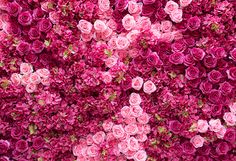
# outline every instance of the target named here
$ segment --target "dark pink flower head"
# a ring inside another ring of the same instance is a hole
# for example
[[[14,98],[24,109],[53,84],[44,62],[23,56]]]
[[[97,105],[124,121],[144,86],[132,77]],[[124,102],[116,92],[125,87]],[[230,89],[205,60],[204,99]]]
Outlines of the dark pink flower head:
[[[41,53],[43,51],[44,47],[44,43],[42,41],[36,40],[35,40],[32,45],[32,50],[36,53]]]
[[[236,62],[236,48],[234,48],[231,52],[230,50],[230,55],[232,60]]]
[[[185,70],[185,77],[189,80],[193,80],[198,78],[199,76],[199,69],[197,67],[191,66],[189,67]]]
[[[174,53],[169,56],[169,60],[171,63],[176,65],[181,64],[184,62],[184,54],[180,52],[176,52]]]
[[[236,67],[231,67],[230,69],[226,71],[229,79],[234,80],[236,80]]]
[[[235,128],[227,128],[227,130],[224,136],[224,140],[225,140],[233,144],[235,142],[236,138],[236,133]]]
[[[208,73],[208,80],[213,83],[218,83],[222,77],[222,75],[219,71],[215,70],[212,70],[212,71]]]
[[[128,1],[126,0],[116,0],[115,5],[115,9],[121,12],[123,12],[127,7]]]
[[[125,91],[131,88],[132,86],[132,78],[131,77],[127,75],[126,77],[125,75],[125,77],[121,84],[123,90],[125,90]]]
[[[226,82],[221,83],[219,89],[222,93],[222,94],[226,95],[230,93],[231,93],[231,92],[233,88],[233,87],[230,83],[225,81]]]
[[[148,4],[152,4],[157,0],[142,0],[143,2],[143,4],[148,5]]]
[[[223,104],[215,104],[217,105],[213,105],[209,106],[211,107],[211,112],[212,116],[217,116],[221,115],[223,106],[221,105]]]
[[[156,52],[151,52],[153,53],[150,53],[147,57],[146,61],[148,65],[153,66],[157,66],[158,64],[158,66],[163,64]]]
[[[191,50],[191,54],[196,61],[202,60],[204,58],[205,54],[204,50],[200,48],[192,48]]]
[[[11,131],[11,137],[15,139],[20,139],[23,135],[23,130],[19,127],[15,128],[12,128]]]
[[[23,26],[27,26],[31,24],[32,20],[32,16],[30,12],[28,11],[23,11],[25,12],[21,12],[18,17],[18,22]]]
[[[10,161],[10,159],[6,156],[1,156],[0,159],[0,161]]]
[[[218,103],[220,100],[221,96],[221,92],[218,90],[214,89],[210,91],[208,95],[208,100],[213,103]]]
[[[13,23],[7,23],[5,27],[6,28],[3,28],[6,33],[14,36],[19,36],[21,34],[21,30],[18,25],[19,24]]]
[[[222,155],[223,155],[227,154],[230,149],[230,148],[228,144],[228,143],[221,141],[223,142],[221,142],[217,145],[216,150],[217,154]]]
[[[38,20],[44,17],[44,12],[41,8],[37,8],[33,10],[33,19]]]
[[[8,3],[7,10],[7,11],[9,14],[10,15],[15,17],[21,12],[22,8],[18,3],[14,1],[15,2]]]
[[[205,55],[203,62],[205,67],[209,68],[213,68],[216,67],[217,63],[217,58],[216,58],[211,55],[207,55],[206,57]]]
[[[17,151],[22,153],[27,151],[28,149],[28,145],[27,141],[23,140],[19,140],[17,141],[15,146],[16,150]]]
[[[152,16],[152,15],[155,11],[156,10],[155,6],[151,5],[143,5],[142,10],[142,15],[145,16],[149,17]]]
[[[191,66],[195,64],[195,61],[192,55],[191,54],[187,54],[186,56],[185,54],[184,61],[184,65],[187,66]]]
[[[52,24],[49,19],[41,19],[38,23],[38,25],[39,31],[43,32],[47,32],[50,31],[51,27],[52,29]]]
[[[203,94],[205,94],[209,93],[212,89],[212,84],[208,81],[202,81],[200,85],[200,90],[201,90]]]
[[[171,47],[173,52],[182,52],[186,49],[186,45],[184,41],[182,40],[177,40],[179,41],[174,41],[176,42],[172,43]]]
[[[26,42],[22,41],[17,45],[16,50],[21,54],[25,54],[29,53],[30,49],[30,44]]]
[[[202,21],[198,18],[200,17],[195,16],[190,18],[189,17],[187,24],[187,28],[191,31],[197,30],[200,26],[201,22]]]
[[[38,150],[42,148],[43,148],[44,142],[45,142],[43,138],[41,137],[37,137],[32,140],[33,141],[33,145],[32,145],[34,149]]]
[[[4,154],[7,153],[8,149],[9,151],[10,143],[6,140],[0,140],[0,154]]]
[[[173,121],[169,121],[169,126],[168,126],[170,131],[171,131],[175,134],[177,134],[181,132],[181,129],[182,125],[179,121],[175,120],[171,120]]]
[[[211,54],[216,58],[219,59],[224,58],[226,55],[225,49],[222,47],[217,47],[215,48],[214,48]]]
[[[30,28],[30,29],[28,33],[30,39],[32,40],[39,39],[41,34],[40,33],[38,29],[34,27]]]
[[[206,145],[205,145],[202,147],[198,148],[198,153],[202,155],[209,155],[209,154],[211,150],[210,146]]]
[[[183,152],[190,155],[195,153],[195,151],[196,151],[194,146],[192,145],[193,144],[188,141],[187,141],[183,143],[182,146]]]

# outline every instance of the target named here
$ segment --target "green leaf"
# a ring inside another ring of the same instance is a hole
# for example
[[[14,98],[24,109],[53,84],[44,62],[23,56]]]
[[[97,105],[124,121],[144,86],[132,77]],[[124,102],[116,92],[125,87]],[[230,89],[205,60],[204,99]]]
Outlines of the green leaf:
[[[113,56],[112,55],[112,51],[111,50],[105,49],[104,52],[104,54],[108,56],[109,57]]]
[[[51,40],[45,40],[44,43],[46,47],[50,46],[51,42]]]

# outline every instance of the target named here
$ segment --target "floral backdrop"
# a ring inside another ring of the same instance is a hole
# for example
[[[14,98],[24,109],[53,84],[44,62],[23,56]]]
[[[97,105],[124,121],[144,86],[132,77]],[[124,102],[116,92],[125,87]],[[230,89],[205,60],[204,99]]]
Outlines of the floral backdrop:
[[[0,0],[0,161],[156,161],[231,161],[236,160],[236,30],[236,0],[230,0]]]

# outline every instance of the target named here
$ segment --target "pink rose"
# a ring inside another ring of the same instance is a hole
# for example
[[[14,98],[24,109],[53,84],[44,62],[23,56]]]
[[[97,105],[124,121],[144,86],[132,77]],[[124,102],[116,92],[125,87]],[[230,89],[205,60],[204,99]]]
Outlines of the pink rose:
[[[76,156],[81,156],[82,154],[81,153],[84,146],[80,144],[79,145],[75,145],[72,150],[73,151],[73,155]]]
[[[93,144],[94,145],[89,146],[86,151],[88,156],[90,157],[94,157],[98,156],[99,152],[99,147],[98,146]]]
[[[129,150],[128,147],[127,141],[120,141],[122,142],[118,143],[118,148],[120,152],[125,153]]]
[[[59,12],[55,11],[53,11],[49,13],[49,20],[54,24],[58,24],[60,20],[60,17]]]
[[[179,134],[180,133],[182,128],[182,124],[177,120],[172,120],[170,121],[169,122],[169,127],[168,125],[169,130],[175,134]]]
[[[132,108],[128,106],[123,106],[121,109],[121,113],[122,117],[127,118],[129,118],[131,116],[131,112]]]
[[[15,150],[18,152],[22,153],[26,152],[29,148],[28,142],[24,140],[20,139],[22,140],[18,140],[15,145]]]
[[[31,64],[27,63],[21,63],[20,68],[20,70],[21,74],[26,75],[31,74],[33,72],[33,68]]]
[[[134,106],[131,106],[131,115],[134,117],[140,117],[142,115],[143,111],[143,109],[138,105]]]
[[[172,12],[171,11],[170,17],[172,21],[176,23],[180,23],[183,19],[182,18],[183,13],[182,9],[178,9],[176,10]]]
[[[150,118],[148,114],[146,113],[142,113],[142,115],[137,118],[138,122],[141,124],[147,124],[148,123]]]
[[[150,94],[156,91],[156,89],[157,89],[155,84],[150,80],[149,80],[145,82],[143,86],[143,91],[148,94]]]
[[[194,31],[198,29],[200,27],[201,21],[197,16],[196,16],[189,18],[187,23],[187,27],[190,31]]]
[[[126,37],[131,43],[134,42],[135,42],[135,41],[138,37],[140,35],[140,31],[136,30],[131,30],[126,36]]]
[[[169,60],[171,63],[176,65],[181,64],[184,62],[184,58],[185,58],[183,53],[179,52],[176,52],[174,53],[169,56]]]
[[[142,16],[151,17],[156,10],[156,7],[153,5],[143,5],[142,10]]]
[[[17,15],[21,12],[22,8],[18,3],[14,1],[15,2],[8,3],[7,10],[7,11],[9,14],[10,15],[16,17],[17,17]]]
[[[108,121],[104,121],[102,125],[102,126],[105,132],[106,131],[107,132],[111,130],[114,124],[112,123],[114,122]]]
[[[107,27],[107,28],[102,34],[102,38],[105,40],[109,40],[110,36],[112,36],[113,32],[113,30],[111,28]]]
[[[106,24],[101,20],[96,20],[94,23],[94,29],[98,32],[100,33],[105,31],[107,28]]]
[[[209,128],[208,122],[205,120],[198,120],[197,125],[197,131],[201,133],[206,133],[208,130],[208,126]]]
[[[205,67],[210,68],[215,68],[217,64],[217,58],[216,58],[211,55],[208,55],[204,57],[203,63]]]
[[[98,0],[98,6],[101,11],[104,12],[108,11],[110,8],[110,1],[108,0]]]
[[[230,55],[232,60],[236,62],[236,48],[234,48],[231,52],[230,50]]]
[[[122,22],[123,27],[127,30],[130,30],[135,26],[136,22],[133,16],[132,16],[128,14],[127,15],[123,17]]]
[[[32,16],[30,12],[28,11],[24,11],[26,12],[21,12],[18,17],[18,22],[23,26],[27,26],[31,24],[32,20]]]
[[[219,71],[215,70],[212,70],[212,71],[208,73],[208,80],[213,83],[218,83],[222,77],[222,75]]]
[[[131,116],[127,118],[126,117],[124,121],[127,125],[128,124],[136,123],[136,118]]]
[[[143,0],[143,4],[147,5],[152,4],[157,0]]]
[[[22,41],[17,45],[16,49],[19,53],[24,54],[28,54],[30,51],[30,44],[26,42]]]
[[[151,132],[151,128],[149,124],[145,124],[144,127],[144,132],[142,133],[146,134],[149,134]]]
[[[101,132],[97,132],[97,133],[93,135],[92,140],[93,138],[94,143],[99,144],[103,143],[105,139],[106,135],[103,131],[99,131]]]
[[[162,32],[170,32],[172,28],[172,22],[167,20],[163,21],[162,20],[160,28]]]
[[[137,139],[133,137],[131,137],[127,139],[128,149],[131,151],[135,151],[139,150],[140,147]]]
[[[91,33],[89,34],[81,33],[81,35],[80,35],[82,40],[85,42],[87,42],[91,41],[94,35]]]
[[[203,59],[205,55],[205,53],[203,49],[197,48],[192,48],[190,54],[191,52],[192,57],[193,55],[194,60],[199,61]]]
[[[126,128],[124,128],[126,133],[130,135],[134,135],[138,132],[138,128],[136,124],[129,124],[124,127]]]
[[[12,74],[10,79],[13,85],[15,86],[19,86],[21,84],[21,80],[22,76],[21,75],[17,73],[14,73]]]
[[[29,78],[30,82],[30,83],[35,84],[39,84],[41,81],[41,79],[39,75],[35,72],[36,73],[31,73]]]
[[[108,72],[102,72],[102,76],[101,77],[103,82],[106,84],[110,83],[112,81],[112,77],[110,73]]]
[[[30,83],[30,79],[28,78],[30,78],[30,74],[26,74],[28,75],[23,75],[21,79],[21,84],[25,86]]]
[[[134,88],[136,90],[140,90],[142,87],[143,83],[143,79],[142,78],[137,76],[138,77],[133,78],[132,81],[132,88]]]
[[[236,114],[236,102],[235,102],[229,105],[229,107],[231,112],[235,114]]]
[[[40,33],[38,29],[34,27],[30,28],[30,29],[28,33],[30,39],[32,40],[39,39],[41,34]]]
[[[227,125],[230,126],[234,126],[236,123],[236,115],[234,113],[230,112],[225,112],[223,118]]]
[[[174,36],[173,32],[169,32],[165,33],[162,33],[160,39],[165,42],[172,42],[174,40]]]
[[[112,131],[115,138],[122,138],[125,134],[125,132],[122,126],[123,125],[115,125],[112,127]]]
[[[222,139],[223,139],[226,132],[226,128],[223,126],[222,125],[220,129],[216,134],[217,138]]]
[[[226,82],[221,83],[219,89],[222,93],[222,94],[226,95],[231,93],[233,88],[233,87],[230,83],[225,81]]]
[[[228,78],[232,80],[236,80],[236,67],[231,67],[230,69],[226,71]]]
[[[106,66],[110,68],[117,64],[118,58],[116,56],[112,56],[110,57],[105,60],[105,62]]]
[[[106,24],[107,26],[113,30],[116,30],[117,28],[117,24],[115,20],[111,19],[109,19]]]
[[[140,151],[136,152],[133,158],[134,158],[134,161],[146,161],[147,157],[147,155],[145,151],[143,150],[138,150]]]
[[[216,47],[212,49],[212,53],[211,54],[218,59],[221,59],[227,56],[225,49],[222,47]]]
[[[139,94],[137,93],[131,93],[129,100],[130,105],[140,105],[142,101],[142,100]]]
[[[144,142],[148,139],[146,134],[138,134],[136,137],[136,139],[140,142]]]
[[[50,31],[52,27],[52,24],[49,19],[41,19],[38,23],[38,27],[40,32],[45,32],[46,33]]]
[[[25,88],[28,93],[34,93],[32,92],[36,91],[37,87],[37,85],[33,83],[29,83],[25,86],[27,87]]]
[[[88,134],[86,137],[86,141],[87,145],[92,145],[94,143],[93,139],[93,135],[92,134]]]
[[[195,64],[195,62],[192,55],[191,54],[187,54],[186,56],[185,54],[184,61],[184,65],[186,66],[190,66]]]
[[[35,40],[32,45],[32,50],[36,53],[41,53],[44,49],[44,43],[42,41],[36,40]]]
[[[143,16],[139,18],[137,23],[137,27],[141,32],[146,31],[151,29],[151,23],[152,25],[150,18],[148,17]]]
[[[220,90],[219,90],[214,89],[210,91],[208,95],[208,100],[213,103],[219,103],[220,99],[222,98]]]
[[[128,12],[131,14],[140,14],[142,12],[142,8],[143,4],[141,3],[137,3],[133,1],[129,1],[128,4]]]
[[[189,5],[192,1],[193,0],[180,0],[180,5],[181,7],[185,7]]]
[[[221,121],[218,119],[211,119],[209,122],[209,128],[211,131],[218,132],[220,131],[222,124],[221,126]]]
[[[119,36],[116,40],[116,45],[117,49],[122,50],[127,49],[128,48],[130,44],[129,40],[125,37]]]
[[[41,79],[41,81],[42,85],[46,86],[50,86],[50,81],[47,77],[46,79],[45,78]]]
[[[222,142],[219,143],[216,148],[216,153],[220,155],[226,155],[230,149],[229,145],[228,144],[228,143],[222,141]]]
[[[196,135],[190,139],[190,141],[193,145],[196,149],[197,148],[202,147],[205,140],[204,138],[199,135]]]
[[[80,20],[77,26],[80,31],[85,34],[89,34],[91,32],[93,25],[89,22],[85,20]]]
[[[39,68],[36,72],[40,77],[45,79],[49,78],[50,74],[50,71],[48,69],[44,68],[40,69]]]
[[[40,8],[35,8],[33,11],[33,19],[38,21],[38,20],[42,19],[45,15],[45,12]]]
[[[236,137],[236,129],[234,128],[227,128],[226,132],[224,136],[224,140],[225,140],[231,143],[231,144],[235,143]]]
[[[185,70],[185,77],[189,80],[193,80],[198,78],[199,76],[199,69],[197,67],[191,66],[189,67]]]
[[[165,7],[164,10],[167,14],[170,14],[177,10],[178,10],[179,7],[177,3],[171,0],[167,2]]]

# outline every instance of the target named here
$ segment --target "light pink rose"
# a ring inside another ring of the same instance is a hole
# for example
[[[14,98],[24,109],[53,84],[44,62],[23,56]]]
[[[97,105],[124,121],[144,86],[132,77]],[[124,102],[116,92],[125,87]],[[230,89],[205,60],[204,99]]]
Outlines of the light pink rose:
[[[80,20],[78,25],[77,26],[80,31],[85,34],[89,34],[91,32],[93,25],[89,22],[85,20]]]
[[[107,21],[106,25],[113,30],[116,30],[117,29],[117,25],[116,21],[115,21],[112,19],[111,19]]]
[[[112,81],[112,77],[110,73],[108,72],[103,72],[101,77],[103,82],[106,84],[110,83]]]
[[[93,135],[92,140],[93,138],[94,143],[99,144],[103,143],[105,139],[106,135],[103,131],[99,131],[101,132],[97,132],[97,133]]]
[[[82,41],[87,42],[91,41],[94,35],[91,33],[88,34],[82,33],[81,32],[81,36],[80,34]]]
[[[137,76],[138,77],[133,78],[132,81],[132,88],[134,88],[136,90],[140,90],[142,87],[143,83],[143,79],[142,78]]]
[[[25,88],[28,93],[34,93],[32,92],[36,91],[37,87],[37,85],[32,83],[28,83],[26,86],[26,88]]]
[[[142,12],[142,8],[143,4],[141,3],[137,3],[133,1],[129,1],[128,4],[128,12],[131,14],[140,14]]]
[[[116,45],[117,49],[122,50],[123,50],[128,48],[130,44],[129,40],[125,37],[121,36],[119,36],[116,40]]]
[[[118,39],[114,36],[112,37],[111,37],[107,44],[108,44],[108,46],[112,49],[117,49],[116,40]]]
[[[139,18],[137,24],[137,28],[141,31],[146,31],[151,29],[151,21],[149,17],[148,17],[143,16]]]
[[[158,30],[154,28],[149,31],[152,33],[152,38],[155,39],[160,39],[162,34],[160,31],[161,30]]]
[[[107,132],[111,130],[114,124],[112,123],[114,122],[108,121],[104,121],[102,125],[103,129]]]
[[[143,150],[139,150],[139,151],[135,153],[134,157],[134,161],[146,161],[147,157],[147,155],[145,151]]]
[[[172,12],[171,11],[170,17],[172,21],[176,23],[180,23],[183,19],[182,18],[183,13],[182,9],[178,9],[176,10]]]
[[[197,148],[202,147],[205,140],[204,138],[199,135],[196,135],[190,139],[190,141],[193,145],[196,149]]]
[[[33,72],[33,68],[31,64],[27,63],[21,63],[20,68],[20,70],[21,74],[26,75],[28,75]]]
[[[229,106],[231,112],[235,114],[236,114],[236,102],[235,102],[230,105]]]
[[[15,86],[19,86],[21,84],[21,80],[22,76],[21,75],[17,73],[14,73],[12,74],[10,79],[13,85]]]
[[[192,1],[193,0],[180,0],[180,5],[181,7],[185,7],[189,5]]]
[[[98,6],[101,11],[104,12],[108,11],[110,8],[110,1],[108,0],[98,0]]]
[[[132,16],[128,14],[127,15],[123,17],[122,22],[123,27],[127,30],[131,30],[136,24],[136,22],[133,16]]]
[[[127,141],[120,141],[122,142],[118,143],[118,148],[120,152],[125,153],[128,151],[128,145]]]
[[[40,77],[46,79],[50,77],[50,71],[47,69],[45,68],[41,68],[43,69],[38,69],[36,72]]]
[[[234,126],[236,122],[236,117],[234,113],[230,112],[225,112],[223,118],[227,125],[230,126]]]
[[[128,150],[125,154],[126,159],[133,159],[136,152],[134,151]]]
[[[131,93],[129,100],[130,105],[136,106],[134,105],[140,105],[142,100],[139,94],[137,93]]]
[[[219,130],[216,134],[217,138],[222,139],[223,139],[225,134],[227,130],[224,126],[221,126],[220,131]]]
[[[209,122],[209,128],[211,131],[218,132],[220,131],[222,125],[220,120],[218,119],[211,119]]]
[[[143,124],[137,124],[138,130],[137,134],[143,134],[145,129]]]
[[[107,28],[106,24],[101,20],[96,20],[94,23],[94,28],[96,31],[97,32],[102,33],[100,32],[104,32]]]
[[[170,14],[175,11],[178,10],[179,6],[177,3],[171,0],[167,2],[165,7],[164,10],[167,14]]]
[[[87,148],[87,155],[90,157],[94,157],[98,156],[99,152],[99,147],[96,145],[94,144],[90,146]]]
[[[87,158],[83,157],[77,157],[76,161],[87,161]]]
[[[29,78],[30,82],[31,83],[35,84],[39,84],[41,81],[41,79],[39,75],[35,72],[33,73],[31,73]]]
[[[132,108],[128,106],[123,106],[121,109],[121,113],[122,117],[127,118],[129,118],[131,116],[131,112]]]
[[[167,20],[161,22],[161,27],[160,27],[162,32],[170,32],[172,28],[172,22]]]
[[[140,35],[140,31],[136,30],[131,30],[126,36],[126,37],[131,43],[135,41],[138,37]]]
[[[41,83],[45,86],[50,86],[50,79],[46,78],[42,78],[41,81]]]
[[[136,118],[131,116],[127,118],[126,117],[124,121],[127,125],[128,124],[136,123]]]
[[[138,132],[138,128],[136,124],[129,124],[124,127],[126,128],[124,128],[126,133],[130,135],[134,135]]]
[[[147,139],[147,135],[145,134],[138,134],[136,137],[136,139],[140,142],[145,142]]]
[[[30,76],[31,75],[23,75],[21,78],[21,84],[25,86],[30,83],[30,78],[29,80]]]
[[[149,80],[145,82],[143,86],[143,91],[148,94],[150,94],[156,91],[156,89],[157,89],[155,84],[150,80]]]
[[[124,136],[125,132],[122,126],[123,125],[115,125],[112,127],[112,131],[115,138],[122,138]]]
[[[84,146],[80,144],[73,147],[73,155],[75,156],[79,156],[83,155],[81,154],[83,147]]]
[[[209,126],[207,121],[205,120],[198,120],[197,125],[197,131],[201,133],[206,133],[208,129]]]
[[[136,151],[139,150],[139,144],[137,139],[133,137],[131,137],[127,139],[128,149],[132,151]]]
[[[136,105],[135,106],[131,106],[131,116],[136,117],[140,117],[142,115],[143,111],[144,110],[140,107],[142,106]]]
[[[107,29],[102,33],[102,37],[104,40],[108,40],[108,38],[112,35],[113,31],[111,28],[107,27]]]
[[[115,65],[116,65],[118,60],[117,56],[110,56],[112,57],[108,57],[105,61],[106,66],[110,68],[111,68]]]
[[[149,124],[145,124],[144,127],[144,132],[142,133],[146,134],[149,134],[151,132],[151,128]]]
[[[142,113],[142,115],[137,118],[138,122],[142,124],[147,124],[148,123],[150,118],[148,114],[146,113]]]
[[[94,143],[93,139],[93,135],[92,134],[88,134],[86,138],[87,145],[92,145]]]
[[[169,32],[167,33],[162,33],[160,37],[161,40],[165,42],[172,42],[174,40],[174,36],[173,32]]]

